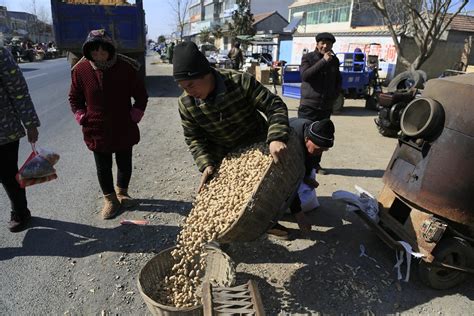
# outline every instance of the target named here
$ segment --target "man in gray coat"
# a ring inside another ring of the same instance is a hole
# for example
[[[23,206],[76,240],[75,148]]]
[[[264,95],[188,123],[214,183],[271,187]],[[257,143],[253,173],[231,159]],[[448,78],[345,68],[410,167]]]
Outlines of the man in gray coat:
[[[9,225],[10,232],[18,232],[25,229],[31,217],[31,214],[27,206],[26,193],[24,188],[21,188],[15,178],[18,171],[18,162],[19,140],[26,135],[30,143],[35,143],[38,138],[38,129],[40,123],[30,96],[26,82],[21,71],[10,52],[5,47],[0,47],[0,180],[10,200],[12,209]]]

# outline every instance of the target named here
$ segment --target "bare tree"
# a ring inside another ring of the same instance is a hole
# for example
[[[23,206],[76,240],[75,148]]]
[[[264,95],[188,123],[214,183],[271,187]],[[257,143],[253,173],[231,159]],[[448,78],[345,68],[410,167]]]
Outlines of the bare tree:
[[[46,9],[44,5],[38,3],[38,1],[34,0],[28,0],[30,1],[25,1],[22,5],[26,12],[30,13],[36,16],[38,20],[39,20],[46,23],[51,23],[51,16],[50,12]]]
[[[183,40],[184,29],[186,24],[185,19],[186,21],[186,16],[188,15],[190,0],[169,0],[168,2],[172,10],[175,15],[176,20],[176,24],[180,38],[180,41],[184,41]]]
[[[381,15],[383,19],[383,23],[388,29],[390,33],[397,51],[399,61],[408,69],[414,70],[419,69],[424,62],[426,62],[433,53],[440,39],[453,20],[463,9],[468,4],[469,0],[390,0],[357,0],[358,4],[361,6],[368,3],[374,7]],[[399,40],[404,37],[409,37],[413,39],[419,49],[417,57],[412,61],[407,59]]]

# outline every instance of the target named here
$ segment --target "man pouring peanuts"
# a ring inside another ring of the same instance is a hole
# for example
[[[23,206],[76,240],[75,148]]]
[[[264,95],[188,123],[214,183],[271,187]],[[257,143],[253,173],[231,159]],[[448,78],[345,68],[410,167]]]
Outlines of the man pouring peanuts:
[[[285,156],[289,134],[288,110],[281,98],[273,94],[256,80],[251,75],[227,69],[213,69],[205,57],[193,42],[184,42],[176,45],[174,52],[173,75],[175,80],[185,91],[178,99],[179,109],[185,140],[202,175],[198,192],[202,189],[226,154],[241,147],[266,140],[271,155],[276,163]]]

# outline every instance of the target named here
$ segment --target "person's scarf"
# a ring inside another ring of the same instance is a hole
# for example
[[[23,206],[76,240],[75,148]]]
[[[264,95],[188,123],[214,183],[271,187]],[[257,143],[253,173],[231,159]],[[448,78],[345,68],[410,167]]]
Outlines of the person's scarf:
[[[104,62],[89,61],[93,68],[95,70],[99,69],[100,70],[105,70],[110,68],[114,66],[118,59],[119,59],[126,62],[130,65],[137,71],[139,71],[141,65],[135,60],[125,55],[121,54],[115,54],[112,58]]]
[[[114,54],[111,59],[110,59],[106,61],[90,61],[91,64],[94,69],[105,70],[106,70],[114,66],[117,60],[117,54]]]

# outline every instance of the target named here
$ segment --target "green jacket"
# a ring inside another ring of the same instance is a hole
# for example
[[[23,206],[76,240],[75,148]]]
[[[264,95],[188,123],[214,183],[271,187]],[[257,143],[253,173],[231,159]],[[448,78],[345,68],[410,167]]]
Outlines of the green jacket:
[[[17,140],[25,136],[25,128],[38,127],[40,123],[29,94],[27,85],[21,71],[10,52],[5,47],[0,47],[0,146]]]
[[[197,100],[185,93],[178,98],[180,114],[186,142],[200,171],[204,170],[209,165],[218,165],[224,156],[231,151],[237,148],[266,138],[267,143],[276,140],[286,142],[288,138],[289,128],[287,108],[281,98],[273,94],[249,74],[226,69],[213,70],[216,80],[216,90],[205,100]],[[266,116],[266,121],[262,114]]]

